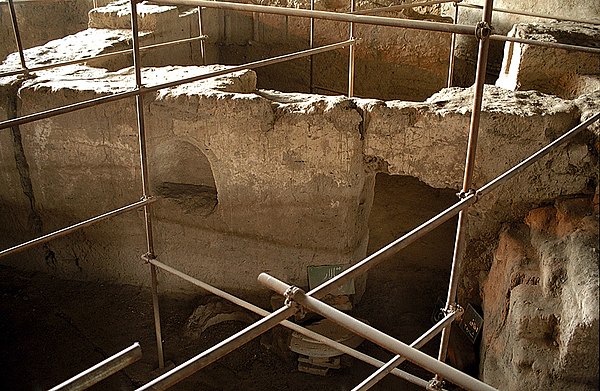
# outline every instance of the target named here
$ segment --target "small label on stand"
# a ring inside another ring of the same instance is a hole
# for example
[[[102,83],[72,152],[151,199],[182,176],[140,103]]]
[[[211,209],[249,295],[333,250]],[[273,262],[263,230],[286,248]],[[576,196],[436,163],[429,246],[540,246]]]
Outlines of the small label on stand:
[[[333,278],[345,270],[350,265],[322,265],[318,266],[308,266],[308,272],[309,288],[312,289]],[[350,279],[336,290],[330,293],[335,296],[340,295],[350,295],[355,293],[354,279]]]
[[[472,306],[468,304],[459,326],[461,330],[465,333],[472,343],[476,343],[475,342],[481,330],[483,323],[483,319]]]

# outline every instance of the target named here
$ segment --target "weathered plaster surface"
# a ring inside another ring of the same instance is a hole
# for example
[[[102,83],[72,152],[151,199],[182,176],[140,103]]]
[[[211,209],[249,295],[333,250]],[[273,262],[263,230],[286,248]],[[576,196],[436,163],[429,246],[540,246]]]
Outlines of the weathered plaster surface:
[[[360,116],[346,99],[322,97],[308,102],[275,102],[254,93],[255,79],[253,72],[247,71],[209,84],[199,83],[172,89],[147,98],[147,126],[153,186],[164,198],[156,208],[158,241],[157,250],[165,260],[195,274],[201,265],[203,278],[228,288],[253,287],[258,272],[267,269],[298,283],[305,283],[308,264],[347,263],[364,256],[367,234],[364,220],[368,214],[368,176],[362,166]],[[137,163],[137,146],[133,105],[118,101],[79,113],[68,114],[21,127],[25,151],[30,159],[31,177],[47,231],[136,200],[140,193]],[[108,277],[128,283],[145,279],[139,256],[143,250],[143,234],[140,216],[130,215],[115,219],[117,228],[97,227],[85,232],[83,241],[71,240],[53,245],[62,272],[82,278]],[[132,81],[131,69],[115,73],[73,66],[62,74],[41,73],[39,79],[25,82],[20,91],[21,113],[35,112],[54,106],[122,90]],[[146,70],[143,77],[148,81],[181,78],[199,69],[170,67]],[[206,172],[185,178],[172,161],[203,155],[209,162],[201,167]],[[217,187],[218,204],[207,201],[211,186]],[[73,72],[89,80],[80,84],[72,78]],[[232,277],[224,272],[234,266],[240,273]]]

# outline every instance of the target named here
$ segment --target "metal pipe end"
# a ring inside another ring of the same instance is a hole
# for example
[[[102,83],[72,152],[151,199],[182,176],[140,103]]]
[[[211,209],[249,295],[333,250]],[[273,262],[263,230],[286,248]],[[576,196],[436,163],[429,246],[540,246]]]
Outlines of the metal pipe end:
[[[258,282],[279,294],[284,295],[286,291],[291,287],[287,284],[268,274],[263,272],[258,277]]]

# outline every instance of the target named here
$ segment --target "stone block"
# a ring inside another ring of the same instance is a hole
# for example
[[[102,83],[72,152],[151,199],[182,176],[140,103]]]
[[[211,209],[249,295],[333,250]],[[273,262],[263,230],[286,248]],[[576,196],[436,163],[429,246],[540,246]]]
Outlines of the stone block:
[[[120,0],[110,3],[105,6],[92,9],[89,13],[89,20],[88,25],[90,28],[111,29],[131,29],[131,6],[129,1]],[[166,6],[152,5],[144,3],[139,3],[137,7],[138,13],[138,25],[140,31],[151,31],[157,33],[163,32],[167,29],[172,29],[178,22],[179,12],[176,6]]]
[[[600,66],[600,55],[596,54],[547,48],[519,43],[507,42],[505,48],[504,57],[501,72],[495,85],[512,90],[535,90],[568,98],[576,98],[579,93],[590,89],[585,82],[595,85],[595,77],[582,79],[578,75],[596,75]],[[516,24],[510,32],[508,36],[592,47],[597,47],[600,40],[600,30],[597,26],[571,23],[570,22],[543,23]]]

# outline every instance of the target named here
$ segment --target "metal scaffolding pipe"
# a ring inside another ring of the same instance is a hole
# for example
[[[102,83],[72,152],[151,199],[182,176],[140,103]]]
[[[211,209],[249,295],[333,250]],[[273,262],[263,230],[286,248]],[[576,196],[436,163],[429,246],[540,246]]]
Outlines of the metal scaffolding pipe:
[[[26,242],[4,250],[0,251],[0,258],[26,250],[37,245],[45,243],[51,240],[65,236],[80,229],[87,227],[96,223],[113,217],[118,215],[145,206],[158,200],[152,197],[147,198],[142,200],[89,219],[80,222]]]
[[[142,356],[142,351],[138,341],[129,347],[84,371],[49,390],[50,391],[77,391],[84,390],[90,387],[135,362],[139,360]]]
[[[297,311],[288,307],[283,307],[278,310],[263,318],[228,338],[183,363],[136,390],[136,391],[155,390],[165,390],[191,375],[260,335],[279,324],[282,321],[293,315]]]
[[[205,0],[151,0],[150,3],[162,5],[180,5],[197,6],[238,11],[253,12],[311,18],[344,22],[353,22],[359,24],[379,25],[383,26],[400,27],[412,29],[462,34],[463,35],[475,35],[475,26],[452,24],[448,23],[385,17],[361,15],[324,11],[280,7],[241,3]]]
[[[451,206],[394,241],[375,252],[319,286],[308,292],[309,296],[321,298],[335,289],[339,287],[349,280],[357,277],[366,272],[421,238],[455,216],[462,210],[473,204],[477,201],[474,195],[469,195]]]
[[[206,48],[204,40],[203,39],[199,41],[200,46],[200,50],[202,65],[207,65],[206,56]],[[203,32],[202,13],[202,7],[197,7],[198,17],[199,36],[204,36]]]
[[[301,289],[284,283],[265,273],[261,273],[257,279],[265,286],[306,308],[327,318],[347,329],[392,352],[405,357],[410,361],[434,373],[439,373],[455,384],[468,390],[479,391],[496,391],[496,389],[418,350],[413,348],[394,338],[308,295]]]
[[[13,31],[20,59],[21,66],[25,72],[27,69],[23,51],[23,47],[17,21],[16,12],[14,6],[13,0],[8,0],[9,12],[11,19]]]
[[[135,391],[156,390],[164,390],[182,380],[260,335],[295,313],[296,309],[283,307],[270,315],[251,325],[209,349],[192,358]],[[308,293],[318,298],[323,297],[328,293],[341,285],[347,280],[355,277],[365,272],[414,242],[453,217],[462,209],[472,204],[477,200],[474,195],[470,195],[443,211],[434,217],[388,245]]]
[[[203,282],[180,271],[163,263],[153,259],[148,259],[148,261],[159,268],[175,275],[213,294],[229,301],[261,316],[267,316],[271,313],[263,309],[215,287]],[[347,354],[364,362],[377,367],[382,367],[384,363],[374,358],[308,329],[289,321],[285,320],[280,324],[291,330],[304,335],[316,341],[320,342],[337,350],[342,354]],[[422,387],[426,387],[428,382],[404,371],[395,368],[391,373],[400,378],[406,380]]]
[[[135,96],[136,106],[136,117],[137,121],[141,176],[142,193],[145,198],[149,195],[148,168],[143,101],[143,96],[139,94]],[[131,20],[133,61],[136,89],[140,91],[143,87],[141,71],[141,62],[137,13],[137,0],[131,0]],[[164,368],[164,354],[163,350],[160,317],[160,311],[158,299],[156,269],[154,265],[150,265],[151,279],[151,287],[155,330],[157,347],[158,365],[159,368]],[[144,218],[147,248],[147,256],[150,258],[155,258],[154,244],[152,224],[152,213],[150,205],[144,205]]]
[[[487,62],[489,50],[489,41],[486,36],[482,35],[479,42],[473,102],[469,129],[467,150],[461,196],[465,195],[471,191],[476,154],[485,81],[487,70]],[[456,297],[462,265],[462,259],[466,242],[468,212],[465,208],[459,214],[457,226],[451,271],[445,309],[450,311],[456,304]],[[446,359],[451,327],[447,326],[443,331],[438,355],[438,359],[443,363]],[[483,28],[491,26],[492,16],[493,0],[486,0],[481,23]],[[436,374],[437,380],[441,380],[438,375]]]
[[[310,69],[309,70],[309,92],[314,94],[314,57],[312,54],[309,58]],[[311,16],[309,23],[309,47],[310,49],[314,48],[315,32],[315,20]],[[313,11],[315,10],[315,0],[310,0],[310,10]]]
[[[125,49],[123,50],[101,54],[84,58],[58,62],[51,64],[38,66],[29,68],[26,70],[20,70],[1,73],[0,77],[12,76],[24,73],[25,71],[32,72],[43,70],[51,69],[59,67],[77,64],[99,59],[112,57],[124,54],[131,54],[133,49]],[[201,35],[200,36],[183,39],[161,43],[150,45],[140,46],[140,51],[143,51],[182,43],[191,42],[197,40],[202,41],[208,37]]]
[[[498,12],[511,14],[525,16],[540,18],[548,19],[552,19],[560,21],[567,21],[586,24],[600,25],[600,21],[573,18],[559,17],[561,16],[546,15],[532,12],[511,10],[503,8],[494,7],[493,10],[494,12]],[[467,8],[483,9],[483,6],[468,3],[464,3],[460,2],[459,6]]]
[[[600,54],[600,48],[566,44],[555,42],[544,41],[522,38],[491,34],[489,37],[490,40],[499,41],[520,43],[550,48],[561,49],[596,54]]]
[[[477,27],[468,25],[395,18],[372,16],[324,11],[319,11],[271,6],[206,0],[150,0],[151,3],[163,5],[186,5],[195,6],[199,5],[208,8],[212,8],[251,12],[257,12],[320,19],[354,23],[407,28],[412,29],[443,32],[464,35],[477,35]],[[571,50],[593,53],[600,53],[600,49],[591,47],[553,43],[535,40],[516,39],[501,35],[490,35],[488,39],[499,41],[512,41],[547,47],[556,47]]]
[[[448,73],[447,86],[448,88],[452,87],[453,83],[455,63],[455,53],[456,39],[457,35],[453,33],[451,37],[449,60]],[[454,1],[454,16],[453,23],[457,24],[459,15],[458,10],[457,3],[458,2]]]
[[[354,96],[355,68],[355,46],[350,44],[349,49],[348,72],[348,92],[347,96],[350,98]],[[354,33],[354,23],[350,21],[349,26],[349,40],[355,40]],[[350,10],[352,13],[355,9],[355,0],[350,0]]]
[[[405,9],[409,9],[426,6],[455,2],[455,0],[435,0],[433,1],[429,1],[417,3],[413,3],[397,5],[394,5],[386,7],[381,7],[372,9],[368,9],[351,12],[349,13],[353,14],[362,15],[367,15],[380,13],[400,11]]]
[[[404,362],[407,358],[397,355],[389,361],[355,387],[354,387],[352,391],[365,391],[370,389],[398,366]],[[433,326],[410,345],[411,348],[419,349],[440,333],[445,327],[452,323],[459,314],[459,311],[452,311]]]
[[[84,101],[48,110],[3,121],[0,122],[0,130],[33,122],[39,120],[44,119],[111,102],[136,96],[140,94],[154,92],[164,88],[168,88],[183,84],[207,79],[243,70],[257,68],[297,59],[345,47],[356,42],[356,40],[349,40],[341,42],[279,56],[231,67],[221,70],[182,79],[175,81],[162,83],[152,86],[147,86]]]

